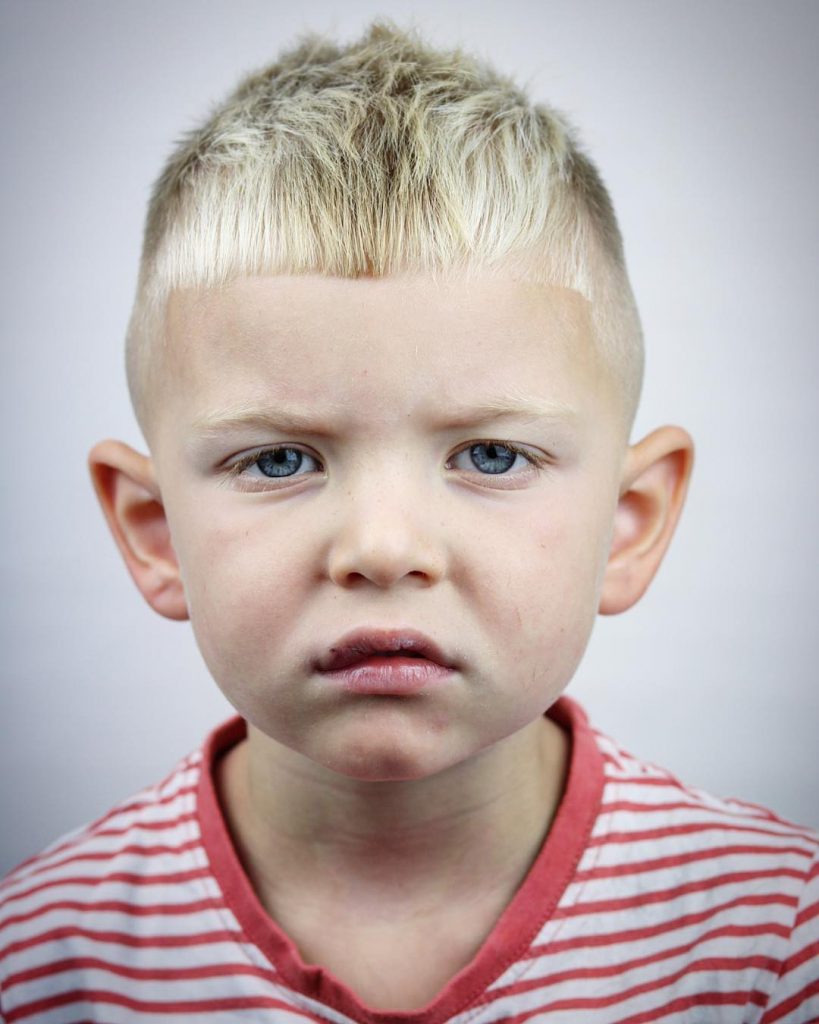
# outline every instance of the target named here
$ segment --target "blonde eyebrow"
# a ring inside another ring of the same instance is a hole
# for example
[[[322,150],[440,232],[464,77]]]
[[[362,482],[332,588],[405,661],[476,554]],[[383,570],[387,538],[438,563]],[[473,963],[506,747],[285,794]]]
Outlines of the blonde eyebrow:
[[[323,410],[318,414],[284,404],[277,404],[268,410],[253,407],[218,410],[196,419],[191,426],[198,433],[204,435],[253,429],[328,436],[338,432],[331,422],[332,416],[343,410],[343,406]],[[428,418],[433,427],[438,430],[478,426],[499,419],[510,418],[572,421],[577,419],[577,411],[562,402],[518,395],[493,398],[471,405],[448,404],[444,411]]]
[[[275,431],[287,433],[308,433],[320,436],[330,436],[334,430],[311,415],[278,407],[269,412],[260,410],[243,412],[239,411],[200,418],[194,421],[193,428],[196,433],[206,436],[225,432],[227,433],[248,430]]]
[[[541,419],[573,421],[579,417],[577,411],[565,403],[553,400],[547,400],[534,396],[514,395],[516,396],[502,396],[467,406],[453,403],[440,418],[440,425],[436,420],[436,426],[455,427],[477,426],[487,422],[502,418]]]

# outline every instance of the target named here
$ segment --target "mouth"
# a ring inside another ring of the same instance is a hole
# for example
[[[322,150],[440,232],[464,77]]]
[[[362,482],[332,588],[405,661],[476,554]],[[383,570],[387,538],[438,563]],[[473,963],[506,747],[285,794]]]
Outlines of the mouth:
[[[338,687],[357,698],[364,697],[381,700],[385,698],[406,698],[432,692],[455,677],[457,667],[435,642],[425,635],[414,630],[388,630],[366,629],[347,634],[334,643],[316,664],[317,669],[330,686]]]
[[[343,636],[333,643],[319,660],[316,667],[321,672],[335,672],[371,661],[384,659],[387,664],[394,659],[401,663],[410,662],[429,663],[451,671],[457,667],[435,642],[420,632],[408,629],[394,630],[367,629],[354,631]]]

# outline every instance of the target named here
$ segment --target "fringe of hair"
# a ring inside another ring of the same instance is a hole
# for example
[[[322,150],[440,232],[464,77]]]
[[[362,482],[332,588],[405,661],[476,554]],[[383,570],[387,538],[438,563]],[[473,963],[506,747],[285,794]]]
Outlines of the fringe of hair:
[[[387,19],[376,19],[358,42],[342,47],[315,33],[307,34],[272,65],[247,77],[201,128],[187,134],[176,147],[154,188],[148,210],[137,294],[127,338],[128,381],[134,406],[143,428],[155,345],[162,335],[166,297],[177,287],[216,288],[240,276],[316,273],[349,278],[417,273],[433,275],[516,272],[530,280],[573,288],[590,301],[595,339],[620,381],[630,426],[639,398],[642,375],[642,334],[624,263],[621,237],[609,196],[594,165],[579,148],[574,132],[563,116],[544,105],[533,105],[511,80],[459,49],[447,52],[430,48],[413,29],[404,32]]]

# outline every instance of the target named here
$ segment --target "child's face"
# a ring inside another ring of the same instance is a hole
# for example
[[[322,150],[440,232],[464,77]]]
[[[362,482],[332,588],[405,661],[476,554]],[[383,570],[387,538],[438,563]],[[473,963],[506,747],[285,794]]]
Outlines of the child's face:
[[[169,305],[165,389],[156,398],[151,450],[197,640],[216,682],[251,726],[324,766],[360,778],[418,778],[456,764],[539,718],[567,685],[583,653],[598,607],[626,445],[619,398],[591,343],[586,303],[575,293],[504,280],[433,282],[426,277],[348,280],[310,277],[244,279],[220,292],[174,294]],[[458,670],[411,696],[352,693],[332,681],[315,667],[338,639],[356,629],[418,630],[432,639]],[[541,469],[492,442],[515,445],[547,461]],[[500,414],[486,407],[525,401],[523,412]],[[239,461],[266,451],[265,457],[233,472]]]

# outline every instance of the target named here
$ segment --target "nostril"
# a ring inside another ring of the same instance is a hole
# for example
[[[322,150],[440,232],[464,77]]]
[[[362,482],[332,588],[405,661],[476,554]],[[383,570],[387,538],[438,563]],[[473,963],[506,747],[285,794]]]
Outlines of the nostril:
[[[384,590],[391,589],[400,582],[426,588],[440,581],[445,572],[446,564],[445,552],[429,539],[426,534],[407,525],[396,528],[393,517],[385,516],[383,525],[371,523],[367,518],[353,517],[349,524],[338,530],[327,559],[326,572],[331,582],[346,589],[376,587]]]

